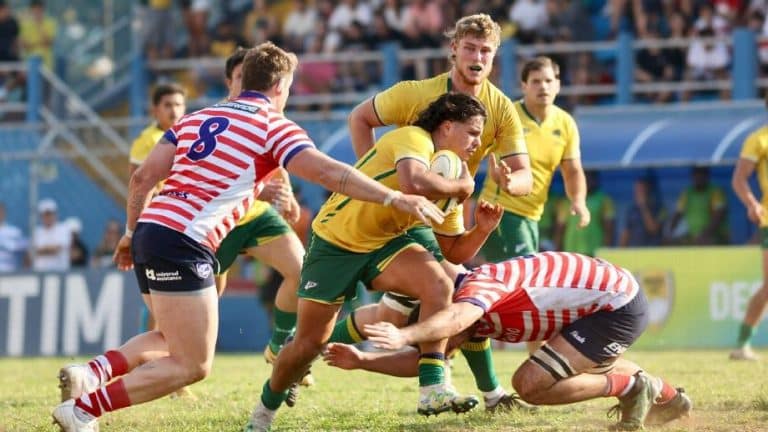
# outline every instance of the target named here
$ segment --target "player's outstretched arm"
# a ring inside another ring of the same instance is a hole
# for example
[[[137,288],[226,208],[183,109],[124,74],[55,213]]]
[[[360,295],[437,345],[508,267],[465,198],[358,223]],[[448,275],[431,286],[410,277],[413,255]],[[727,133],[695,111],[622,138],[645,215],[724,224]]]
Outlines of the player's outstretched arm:
[[[362,352],[352,345],[337,343],[329,343],[322,354],[324,361],[329,365],[348,370],[360,369],[398,377],[413,377],[418,376],[418,365],[419,353],[414,347],[405,350],[389,352]]]
[[[285,167],[290,173],[319,184],[330,190],[347,196],[353,199],[391,205],[399,210],[412,214],[426,224],[439,223],[444,222],[444,215],[432,202],[421,196],[404,194],[393,190],[370,178],[348,165],[335,160],[313,148],[309,148],[301,151],[292,158]]]
[[[374,146],[375,140],[374,127],[383,126],[375,111],[373,98],[369,98],[357,105],[351,112],[348,117],[348,126],[353,149],[357,157],[361,157]]]
[[[390,323],[384,322],[373,324],[366,324],[363,329],[377,348],[386,349],[399,349],[405,346],[426,342],[438,341],[458,334],[472,325],[484,314],[484,310],[480,307],[468,302],[454,303],[423,321],[400,329]]]

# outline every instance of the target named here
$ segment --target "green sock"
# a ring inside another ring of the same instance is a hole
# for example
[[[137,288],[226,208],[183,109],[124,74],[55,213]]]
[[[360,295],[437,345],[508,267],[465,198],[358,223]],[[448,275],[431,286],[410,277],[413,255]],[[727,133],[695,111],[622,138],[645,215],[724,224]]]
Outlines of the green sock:
[[[738,346],[743,347],[749,345],[756,331],[755,327],[742,323],[740,329],[738,339]]]
[[[352,344],[360,342],[365,339],[356,327],[354,320],[354,311],[348,317],[336,323],[333,332],[328,342],[336,342],[348,344]]]
[[[286,400],[288,394],[287,390],[283,392],[279,393],[273,391],[270,387],[270,381],[268,380],[264,383],[261,400],[265,407],[271,410],[276,410],[281,406],[282,402]]]
[[[484,392],[489,392],[494,390],[499,386],[499,382],[495,372],[494,365],[492,359],[492,352],[489,338],[474,338],[460,346],[462,353],[466,359],[475,379],[478,389]]]
[[[275,306],[273,314],[274,318],[272,335],[269,342],[269,346],[272,352],[277,354],[284,343],[286,338],[294,331],[297,318],[297,314],[294,312],[286,312],[280,309]]]
[[[443,353],[425,353],[420,355],[418,366],[419,380],[419,385],[422,387],[444,383],[444,368],[445,358]]]

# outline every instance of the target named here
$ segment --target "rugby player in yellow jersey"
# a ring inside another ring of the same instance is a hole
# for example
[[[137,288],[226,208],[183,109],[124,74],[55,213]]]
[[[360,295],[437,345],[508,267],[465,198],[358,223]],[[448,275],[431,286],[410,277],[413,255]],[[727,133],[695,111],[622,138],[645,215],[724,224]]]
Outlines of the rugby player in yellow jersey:
[[[300,215],[300,206],[291,192],[286,172],[281,170],[283,177],[268,183],[263,192],[233,230],[225,238],[216,253],[220,266],[216,279],[219,295],[225,290],[227,271],[239,254],[244,253],[275,269],[283,278],[274,301],[272,335],[264,351],[265,360],[269,363],[273,363],[286,338],[294,331],[296,324],[297,298],[296,294],[305,250],[299,238],[283,217],[295,222]],[[230,99],[236,98],[241,92],[242,67],[247,50],[239,48],[227,59],[225,66],[225,77]],[[314,381],[311,375],[307,374],[301,381],[301,385],[312,385]],[[274,203],[281,210],[281,214],[264,199]]]
[[[491,235],[482,249],[483,257],[490,262],[500,262],[511,258],[539,252],[539,232],[538,223],[544,210],[554,172],[560,167],[563,178],[566,194],[570,201],[570,213],[579,218],[578,226],[582,228],[590,223],[590,213],[586,205],[587,186],[580,156],[580,138],[577,126],[572,116],[554,104],[560,89],[560,76],[559,65],[547,57],[537,57],[525,63],[521,71],[521,89],[524,97],[514,103],[522,123],[530,158],[534,181],[532,192],[527,196],[515,197],[505,192],[493,180],[487,179],[483,187],[480,197],[490,202],[500,203],[505,211],[500,225]],[[541,342],[527,342],[528,349],[532,354],[541,346]]]
[[[152,123],[147,126],[132,143],[129,153],[129,178],[133,175],[134,171],[142,164],[156,144],[167,130],[172,126],[185,114],[186,106],[185,98],[186,94],[185,89],[179,85],[174,83],[158,84],[152,91],[151,100],[150,114],[153,119]],[[146,329],[156,329],[154,319],[146,305],[142,309],[141,328]],[[160,187],[156,187],[148,196],[148,200],[158,191]]]
[[[749,220],[759,226],[762,252],[763,283],[760,289],[754,293],[748,304],[747,310],[739,331],[737,349],[731,352],[730,358],[737,360],[758,360],[758,356],[754,353],[751,347],[751,340],[768,304],[768,124],[750,134],[744,143],[732,177],[732,186],[736,194],[746,208]],[[759,200],[753,193],[748,181],[754,172],[757,175],[762,196]],[[768,109],[768,96],[766,96],[766,106]]]
[[[473,256],[497,224],[501,214],[500,207],[481,202],[476,213],[477,223],[473,230],[464,231],[462,206],[456,206],[440,225],[433,227],[441,247],[429,251],[410,235],[409,229],[421,223],[410,215],[379,205],[351,199],[341,194],[333,194],[321,208],[312,225],[313,233],[303,267],[299,289],[299,322],[294,340],[284,346],[273,369],[271,379],[264,385],[261,400],[251,417],[250,430],[267,430],[286,395],[272,389],[288,388],[290,374],[305,370],[319,354],[331,335],[341,305],[345,299],[355,295],[358,280],[375,290],[392,290],[421,300],[421,319],[430,316],[450,304],[453,283],[435,258],[441,249],[458,261]],[[407,193],[416,193],[432,200],[455,197],[463,200],[473,192],[474,182],[466,171],[459,179],[446,179],[430,171],[430,160],[435,151],[445,149],[453,151],[464,160],[470,159],[479,146],[486,112],[480,101],[466,94],[449,93],[441,95],[422,112],[414,124],[388,132],[356,163],[356,168],[386,186]],[[443,363],[446,340],[420,345],[419,375],[420,393],[417,412],[426,416],[447,411],[466,412],[477,404],[477,399],[459,395],[445,384]]]
[[[429,79],[401,82],[358,105],[351,113],[348,120],[352,144],[358,158],[374,144],[374,128],[385,125],[410,125],[422,109],[441,94],[454,91],[476,96],[485,106],[488,114],[481,139],[481,146],[468,161],[469,174],[475,175],[483,158],[494,152],[501,162],[492,157],[489,162],[489,176],[508,194],[518,196],[529,194],[533,186],[532,174],[519,116],[511,100],[488,80],[496,53],[501,41],[501,29],[486,13],[462,17],[446,35],[450,41],[450,58],[453,66],[448,72]],[[332,341],[351,343],[358,342],[367,336],[358,330],[365,324],[383,321],[404,325],[416,304],[410,299],[387,292],[378,304],[361,307],[337,325]],[[509,407],[517,401],[501,393],[495,374],[479,380],[480,361],[490,360],[490,344],[486,342],[469,344],[462,349],[486,398],[486,408]],[[428,227],[417,227],[409,233],[425,245],[435,245],[435,237]],[[452,278],[462,269],[445,260],[442,264]]]

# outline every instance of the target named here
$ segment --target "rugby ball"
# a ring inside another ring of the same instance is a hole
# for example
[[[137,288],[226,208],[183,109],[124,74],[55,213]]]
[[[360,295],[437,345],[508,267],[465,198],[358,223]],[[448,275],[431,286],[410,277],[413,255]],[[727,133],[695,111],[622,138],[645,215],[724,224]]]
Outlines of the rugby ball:
[[[430,171],[448,179],[456,180],[461,176],[462,168],[462,161],[457,154],[449,150],[441,150],[434,153],[430,162]],[[435,203],[445,214],[453,209],[458,203],[457,198],[448,198],[435,201]]]

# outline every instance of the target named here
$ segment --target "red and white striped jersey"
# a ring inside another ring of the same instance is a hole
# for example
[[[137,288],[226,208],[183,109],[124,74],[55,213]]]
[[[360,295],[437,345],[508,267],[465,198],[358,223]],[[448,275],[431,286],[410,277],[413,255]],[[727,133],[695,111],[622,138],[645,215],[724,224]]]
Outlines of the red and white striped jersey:
[[[260,93],[245,91],[236,100],[226,101],[187,115],[165,133],[164,138],[177,146],[171,171],[160,192],[142,212],[139,221],[159,224],[183,233],[215,251],[228,232],[232,230],[251,205],[261,189],[263,181],[279,166],[283,166],[300,151],[314,145],[304,130],[273,108],[268,98]]]
[[[629,271],[605,261],[574,253],[560,252],[546,252],[512,259],[496,264],[485,264],[475,269],[462,280],[454,296],[454,302],[469,302],[483,309],[485,313],[478,323],[475,335],[510,342],[548,340],[566,326],[578,319],[601,310],[615,310],[629,303],[639,291],[639,285]]]

